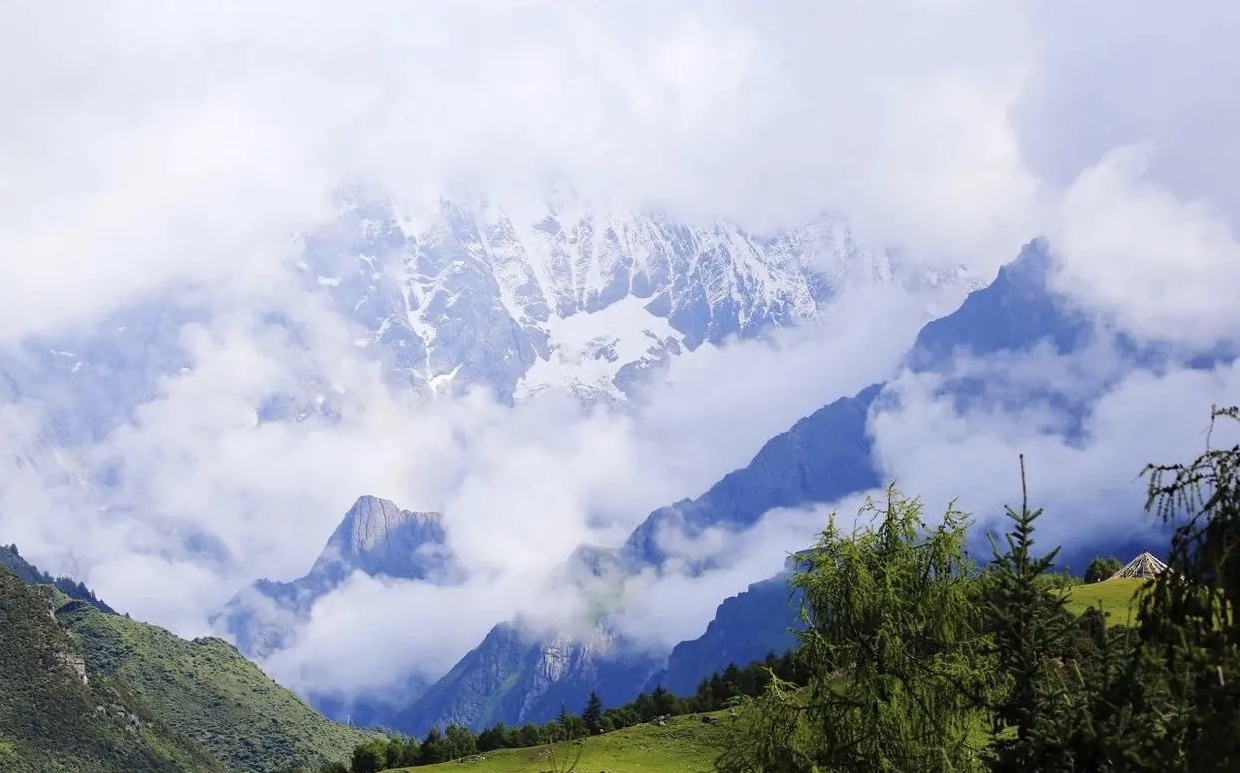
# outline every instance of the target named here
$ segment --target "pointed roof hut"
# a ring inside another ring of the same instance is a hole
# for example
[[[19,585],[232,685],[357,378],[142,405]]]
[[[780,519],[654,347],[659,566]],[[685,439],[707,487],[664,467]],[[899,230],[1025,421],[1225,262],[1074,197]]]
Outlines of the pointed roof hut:
[[[1107,579],[1131,578],[1140,579],[1151,579],[1157,576],[1167,569],[1167,565],[1147,551],[1136,557]]]

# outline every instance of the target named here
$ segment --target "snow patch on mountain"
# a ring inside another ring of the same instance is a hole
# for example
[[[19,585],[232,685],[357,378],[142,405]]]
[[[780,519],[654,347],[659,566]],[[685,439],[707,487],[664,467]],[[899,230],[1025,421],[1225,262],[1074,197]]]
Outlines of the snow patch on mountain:
[[[843,220],[829,217],[778,234],[752,234],[733,222],[683,223],[656,212],[631,211],[565,196],[509,207],[474,196],[442,201],[428,211],[411,214],[396,202],[354,191],[330,226],[304,236],[307,289],[319,293],[363,331],[355,343],[384,362],[390,379],[428,393],[454,393],[473,385],[486,385],[507,402],[551,388],[619,400],[652,368],[707,344],[719,345],[734,337],[746,338],[815,318],[823,305],[851,286],[900,283],[913,288],[947,284],[959,301],[972,281],[964,269],[936,272],[905,266],[885,253],[862,249]]]
[[[601,310],[591,313],[579,313],[566,318],[552,318],[547,322],[548,355],[546,359],[540,358],[518,382],[514,396],[520,400],[546,389],[562,388],[598,390],[615,397],[621,396],[622,388],[641,372],[684,352],[684,335],[673,328],[667,320],[651,313],[643,299],[629,296]]]

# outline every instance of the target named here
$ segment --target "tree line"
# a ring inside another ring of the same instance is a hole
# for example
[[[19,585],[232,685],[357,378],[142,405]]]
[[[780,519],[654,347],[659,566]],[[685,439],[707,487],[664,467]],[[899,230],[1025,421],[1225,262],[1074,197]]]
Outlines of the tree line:
[[[624,705],[605,709],[599,696],[592,692],[579,714],[573,714],[564,707],[556,719],[542,724],[527,723],[511,728],[501,721],[475,734],[466,728],[451,723],[443,729],[433,728],[421,739],[397,735],[372,740],[354,747],[350,764],[329,763],[316,768],[292,768],[278,773],[373,773],[392,768],[424,766],[455,760],[499,749],[534,747],[606,733],[667,717],[714,711],[728,707],[739,697],[761,695],[773,678],[796,684],[807,684],[810,672],[794,650],[778,655],[771,652],[762,660],[740,667],[733,664],[701,681],[694,695],[682,698],[659,686]]]
[[[115,610],[101,600],[82,582],[67,576],[53,576],[28,563],[21,555],[16,544],[0,545],[0,565],[8,566],[12,570],[28,585],[52,585],[71,599],[83,601],[108,614],[116,614]]]

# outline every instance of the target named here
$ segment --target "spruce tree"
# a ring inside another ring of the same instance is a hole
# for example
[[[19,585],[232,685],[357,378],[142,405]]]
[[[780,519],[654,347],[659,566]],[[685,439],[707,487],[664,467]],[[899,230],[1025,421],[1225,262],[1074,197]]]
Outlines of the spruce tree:
[[[595,735],[600,733],[602,724],[603,712],[602,702],[596,692],[592,691],[589,696],[582,717],[590,735]]]
[[[991,702],[992,748],[996,758],[995,770],[1020,771],[1043,770],[1050,762],[1043,757],[1049,751],[1037,736],[1040,714],[1047,691],[1048,664],[1073,625],[1073,619],[1065,610],[1066,597],[1053,591],[1045,580],[1060,549],[1056,547],[1040,557],[1033,553],[1035,523],[1043,513],[1042,509],[1030,510],[1023,454],[1020,458],[1022,493],[1021,511],[1005,508],[1012,527],[1005,536],[1006,550],[1001,553],[992,536],[993,561],[987,575],[986,608],[996,668],[1008,682],[997,699]]]
[[[1151,668],[1161,667],[1170,704],[1165,710],[1164,737],[1150,755],[1162,768],[1208,771],[1240,770],[1240,443],[1218,448],[1211,447],[1189,464],[1151,465],[1146,470],[1149,480],[1147,507],[1174,528],[1166,569],[1151,582],[1139,615],[1142,663]],[[1240,408],[1214,408],[1211,419],[1211,438],[1220,418],[1240,422]]]
[[[825,771],[952,773],[980,770],[981,762],[971,734],[981,717],[976,698],[992,676],[982,638],[982,619],[975,572],[964,551],[967,516],[950,507],[939,526],[930,527],[921,518],[921,504],[889,487],[885,506],[868,500],[861,513],[874,519],[847,534],[833,517],[791,583],[803,593],[807,628],[801,632],[801,655],[811,672],[805,695],[791,695],[789,684],[774,678],[761,698],[741,702],[717,767],[727,773]]]

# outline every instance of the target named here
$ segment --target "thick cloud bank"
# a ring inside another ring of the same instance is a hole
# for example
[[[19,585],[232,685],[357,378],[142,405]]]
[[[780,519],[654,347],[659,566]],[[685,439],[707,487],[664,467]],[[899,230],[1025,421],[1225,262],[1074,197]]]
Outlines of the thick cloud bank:
[[[189,635],[206,632],[206,616],[252,578],[300,576],[349,504],[363,492],[446,515],[450,546],[470,562],[470,580],[450,591],[356,579],[323,604],[301,650],[282,673],[341,689],[380,685],[395,670],[441,672],[501,616],[548,603],[534,594],[578,543],[615,544],[652,508],[699,492],[804,413],[891,375],[923,319],[924,298],[898,290],[845,298],[819,325],[694,355],[631,414],[581,414],[576,403],[550,396],[510,410],[480,393],[427,405],[393,391],[353,347],[345,321],[295,288],[296,234],[332,216],[331,191],[344,180],[367,178],[416,210],[463,186],[517,202],[553,179],[634,205],[662,207],[688,219],[732,218],[759,229],[828,209],[846,214],[866,240],[932,266],[965,263],[987,279],[1033,235],[1047,234],[1059,257],[1053,286],[1100,323],[1179,352],[1208,347],[1238,331],[1240,177],[1236,177],[1240,53],[1228,36],[1240,22],[1234,2],[1047,4],[974,0],[561,2],[557,1],[374,3],[12,4],[0,13],[0,280],[0,346],[98,326],[124,306],[171,294],[209,311],[177,332],[187,367],[157,379],[124,424],[71,454],[44,443],[45,396],[0,388],[0,440],[20,452],[0,459],[0,533],[54,570],[80,574],[110,603]],[[875,418],[876,456],[884,472],[935,504],[961,494],[981,513],[1016,497],[1015,453],[1023,451],[1052,511],[1047,533],[1066,539],[1140,507],[1139,466],[1199,451],[1208,404],[1238,399],[1235,367],[1107,376],[1110,349],[1075,358],[960,363],[959,367],[1072,391],[1088,380],[1105,386],[1079,439],[1062,440],[1054,407],[958,409],[937,396],[932,376],[899,375],[900,411]],[[746,539],[721,534],[708,549],[733,558],[715,575],[630,583],[633,632],[664,645],[699,630],[720,598],[767,574],[822,521],[817,511],[776,515]],[[339,421],[262,422],[263,399],[276,391],[309,401],[331,394]],[[337,657],[382,640],[392,646],[365,661]],[[303,336],[271,322],[273,309],[300,320]],[[96,480],[120,481],[100,495]]]

